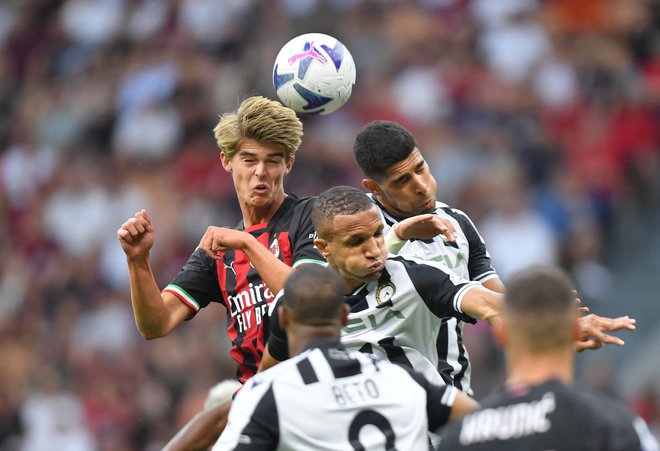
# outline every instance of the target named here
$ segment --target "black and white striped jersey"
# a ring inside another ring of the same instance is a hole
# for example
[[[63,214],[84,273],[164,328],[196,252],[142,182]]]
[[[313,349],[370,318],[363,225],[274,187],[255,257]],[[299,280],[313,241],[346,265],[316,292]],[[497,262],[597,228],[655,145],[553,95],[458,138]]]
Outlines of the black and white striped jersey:
[[[449,269],[465,279],[482,283],[498,276],[491,263],[491,259],[483,239],[470,219],[465,213],[440,202],[436,202],[435,214],[451,221],[455,228],[458,236],[455,243],[450,243],[444,240],[441,234],[430,240],[411,240],[405,243],[397,255],[414,256],[428,260],[437,261],[446,265]],[[471,371],[468,352],[463,343],[463,336],[464,322],[451,317],[445,319],[440,326],[440,339],[438,343],[438,353],[446,363],[441,370],[444,374],[451,377],[454,385],[466,392],[470,393]],[[385,225],[384,234],[395,224],[402,220],[390,214],[377,200],[374,195],[368,194],[380,208]]]
[[[462,312],[461,303],[465,292],[480,284],[464,280],[439,263],[389,255],[380,279],[361,286],[345,300],[351,307],[347,326],[342,329],[341,341],[348,348],[376,355],[387,360],[407,366],[423,374],[429,381],[439,384],[452,384],[451,377],[440,373],[445,364],[444,357],[438,354],[441,321],[453,315],[464,321],[475,322],[475,320]],[[288,348],[285,331],[281,329],[277,315],[281,292],[270,306],[270,334],[268,344],[269,353],[277,360],[285,360],[288,356]]]
[[[322,450],[381,449],[416,450],[428,449],[428,431],[447,422],[458,390],[453,386],[434,386],[418,374],[373,356],[346,350],[340,343],[324,341],[314,343],[303,353],[251,377],[237,395],[230,411],[227,425],[212,451],[229,450]]]
[[[566,385],[557,378],[538,385],[519,385],[503,389],[483,400],[481,409],[465,416],[459,422],[449,425],[443,431],[439,450],[506,451],[549,450],[600,451],[658,451],[658,444],[642,419],[637,417],[622,404],[601,395]]]

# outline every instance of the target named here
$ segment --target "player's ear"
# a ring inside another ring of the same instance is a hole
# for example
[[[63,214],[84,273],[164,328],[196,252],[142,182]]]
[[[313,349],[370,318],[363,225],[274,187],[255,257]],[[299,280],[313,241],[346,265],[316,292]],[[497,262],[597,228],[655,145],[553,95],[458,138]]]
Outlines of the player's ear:
[[[580,341],[581,337],[581,328],[578,320],[578,316],[576,315],[574,322],[573,320],[572,329],[572,337],[573,341]]]
[[[230,173],[232,172],[231,161],[224,152],[220,152],[220,157],[221,163],[223,167],[226,171]]]
[[[500,313],[500,318],[498,321],[494,321],[491,325],[491,330],[496,342],[503,348],[506,348],[509,340],[508,334],[501,314]]]
[[[289,325],[289,315],[287,309],[285,305],[282,305],[278,310],[277,308],[278,315],[278,319],[280,324],[283,329],[287,329]]]
[[[382,191],[374,180],[369,178],[366,178],[362,180],[362,184],[364,188],[375,195],[380,196],[382,193]]]
[[[342,310],[340,316],[340,322],[342,327],[346,326],[348,323],[348,316],[350,312],[350,306],[346,303],[342,306]]]
[[[318,251],[327,259],[328,255],[329,255],[328,244],[327,240],[318,237],[314,240],[314,244]]]
[[[286,167],[285,174],[288,174],[290,171],[294,163],[295,159],[295,158],[293,155],[286,164]]]

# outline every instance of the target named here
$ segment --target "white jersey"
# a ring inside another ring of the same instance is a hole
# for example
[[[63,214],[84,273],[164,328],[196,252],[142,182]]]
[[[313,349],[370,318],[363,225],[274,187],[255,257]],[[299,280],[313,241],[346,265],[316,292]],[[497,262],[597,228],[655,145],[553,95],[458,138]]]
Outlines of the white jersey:
[[[440,202],[436,202],[435,214],[450,221],[453,225],[458,236],[455,244],[445,241],[441,234],[430,240],[408,240],[399,251],[397,255],[414,256],[427,260],[437,261],[445,265],[452,271],[465,279],[482,283],[498,276],[491,263],[491,258],[487,250],[483,239],[470,219],[465,213]],[[443,374],[451,378],[453,384],[465,392],[471,393],[471,369],[469,361],[469,356],[462,339],[464,323],[453,317],[444,319],[440,327],[440,338],[438,342],[438,353],[446,363],[440,370]],[[402,220],[388,213],[372,194],[369,194],[381,211],[385,226],[384,234],[395,224]]]
[[[428,431],[446,423],[458,389],[450,386],[442,387],[429,384],[424,378],[401,367],[362,353],[348,351],[338,343],[324,341],[312,344],[310,349],[251,378],[237,395],[230,411],[227,425],[212,451],[231,450],[381,450],[385,449],[414,450],[428,449]]]
[[[462,313],[461,302],[466,292],[480,284],[464,280],[439,263],[391,255],[386,261],[385,267],[379,280],[361,286],[345,300],[350,306],[347,326],[342,329],[341,342],[349,348],[376,355],[392,362],[404,365],[421,373],[430,381],[437,384],[452,384],[451,378],[442,374],[440,370],[445,366],[444,356],[438,355],[438,342],[440,338],[440,327],[443,320],[453,315],[465,321],[476,322],[472,318]],[[289,356],[285,333],[280,327],[276,310],[280,304],[279,295],[272,303],[269,324],[270,330],[268,346],[269,352],[276,360],[284,360]]]

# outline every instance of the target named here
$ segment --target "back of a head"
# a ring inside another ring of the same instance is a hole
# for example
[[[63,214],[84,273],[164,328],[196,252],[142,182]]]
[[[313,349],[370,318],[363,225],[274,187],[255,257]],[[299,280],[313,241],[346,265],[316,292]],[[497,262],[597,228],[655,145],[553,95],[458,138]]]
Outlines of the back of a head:
[[[319,237],[327,239],[332,231],[333,218],[338,215],[353,215],[374,208],[375,204],[365,193],[353,187],[347,186],[336,186],[325,191],[318,196],[313,208],[312,215],[316,231]]]
[[[236,111],[222,115],[213,131],[219,148],[230,160],[238,150],[245,139],[252,139],[262,144],[281,148],[287,153],[287,162],[294,156],[302,141],[303,127],[301,122],[293,110],[276,101],[259,96],[253,96],[244,100]]]
[[[390,121],[375,121],[368,124],[359,131],[354,142],[354,158],[366,177],[376,180],[383,179],[387,168],[407,158],[417,146],[414,138],[411,133],[398,123]]]
[[[573,327],[577,312],[575,300],[574,286],[567,274],[557,268],[545,266],[534,266],[514,274],[506,285],[504,314],[506,323],[511,335],[518,337],[522,342],[517,343],[535,351],[541,351],[573,345]]]
[[[344,284],[336,272],[325,266],[314,264],[306,264],[295,269],[287,279],[284,286],[284,293],[282,301],[289,311],[292,320],[300,324],[311,325],[325,325],[330,324],[339,319],[344,301],[343,292]]]

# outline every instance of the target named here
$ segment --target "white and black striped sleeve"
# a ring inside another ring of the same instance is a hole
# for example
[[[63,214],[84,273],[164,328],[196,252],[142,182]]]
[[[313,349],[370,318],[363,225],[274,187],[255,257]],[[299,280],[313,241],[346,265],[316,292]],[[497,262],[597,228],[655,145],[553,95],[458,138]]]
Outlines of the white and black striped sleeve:
[[[458,222],[468,242],[469,247],[468,266],[468,272],[471,280],[482,282],[497,276],[497,274],[492,266],[490,255],[487,251],[485,243],[475,226],[468,216],[460,210],[451,209],[451,214]]]
[[[440,427],[445,425],[449,420],[458,389],[451,385],[440,386],[430,382],[421,374],[411,370],[403,366],[400,366],[406,370],[417,383],[425,389],[427,397],[426,404],[428,423],[428,429],[433,432]]]
[[[268,451],[276,449],[280,440],[278,427],[279,423],[278,412],[272,383],[263,382],[263,386],[259,387],[255,384],[244,387],[235,399],[230,411],[227,425],[214,447],[212,451],[236,450],[241,451]]]
[[[441,318],[455,317],[465,322],[476,323],[475,319],[463,313],[460,309],[460,304],[463,296],[469,289],[480,284],[473,282],[469,282],[453,273],[443,270],[439,263],[428,261],[423,263],[419,260],[406,259],[402,257],[391,257],[403,264],[415,289],[432,313]]]

